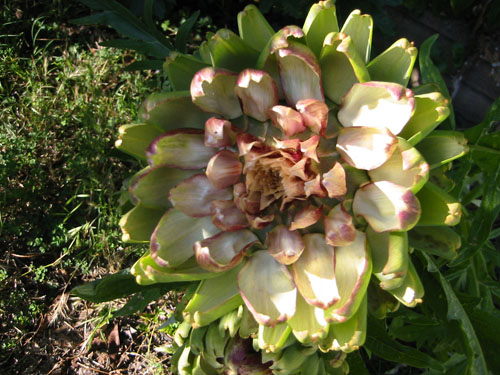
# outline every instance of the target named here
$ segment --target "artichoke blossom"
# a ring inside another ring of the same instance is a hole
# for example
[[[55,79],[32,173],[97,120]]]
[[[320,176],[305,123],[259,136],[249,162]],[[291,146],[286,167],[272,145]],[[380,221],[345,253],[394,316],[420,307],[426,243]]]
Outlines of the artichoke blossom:
[[[465,153],[464,143],[454,142],[446,155],[423,142],[449,114],[448,104],[442,95],[427,88],[406,88],[418,52],[413,44],[402,38],[374,59],[369,59],[373,24],[371,17],[354,10],[340,30],[332,1],[322,1],[312,6],[303,27],[289,26],[275,32],[255,7],[250,5],[238,15],[239,35],[224,29],[209,37],[195,56],[172,53],[164,66],[176,91],[151,95],[142,106],[141,123],[122,126],[117,146],[149,164],[129,182],[129,195],[134,207],[121,221],[124,241],[150,243],[149,250],[131,269],[139,284],[201,280],[183,311],[184,321],[196,331],[230,319],[237,321],[237,336],[253,340],[254,348],[268,354],[308,350],[312,353],[338,353],[322,361],[332,367],[339,353],[353,351],[365,342],[367,311],[382,317],[401,303],[411,307],[422,301],[424,290],[410,258],[413,238],[422,241],[427,229],[458,223],[461,207],[442,188],[429,181],[431,166],[425,159],[429,156],[439,166]],[[232,372],[194,350],[184,342],[178,362],[179,373],[197,366]],[[261,373],[279,368],[276,357],[267,358],[275,363]],[[312,364],[303,357],[299,367]]]

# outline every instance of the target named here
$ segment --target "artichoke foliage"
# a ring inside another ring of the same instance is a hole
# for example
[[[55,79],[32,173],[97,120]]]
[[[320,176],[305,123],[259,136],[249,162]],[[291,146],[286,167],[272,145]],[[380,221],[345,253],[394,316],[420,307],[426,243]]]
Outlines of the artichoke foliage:
[[[139,123],[121,126],[117,147],[149,164],[128,183],[129,196],[134,207],[121,221],[124,242],[149,242],[150,249],[131,269],[139,284],[185,281],[200,283],[183,311],[184,323],[193,329],[175,341],[176,350],[171,367],[180,374],[218,374],[239,370],[249,374],[347,374],[345,355],[363,345],[366,335],[366,317],[369,305],[383,296],[383,307],[377,307],[376,317],[382,318],[401,304],[412,307],[421,302],[425,293],[410,256],[413,246],[450,260],[459,248],[438,230],[459,223],[461,205],[438,186],[428,182],[430,170],[463,155],[467,149],[463,137],[455,133],[434,130],[449,114],[448,104],[439,92],[416,95],[407,86],[418,50],[406,39],[399,40],[377,57],[370,59],[373,20],[356,9],[340,29],[332,0],[313,4],[302,28],[289,26],[275,32],[255,6],[249,5],[238,16],[239,35],[224,29],[208,37],[195,55],[172,54],[163,66],[177,92],[154,94],[144,102]]]

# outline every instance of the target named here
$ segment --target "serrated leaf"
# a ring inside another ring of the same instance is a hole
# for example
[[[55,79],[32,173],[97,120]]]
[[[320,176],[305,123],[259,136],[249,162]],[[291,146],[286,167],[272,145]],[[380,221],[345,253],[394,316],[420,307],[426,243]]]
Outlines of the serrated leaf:
[[[483,136],[488,134],[500,120],[500,98],[498,98],[492,105],[485,118],[481,123],[465,132],[468,141],[472,146],[472,148],[480,143]],[[468,179],[466,178],[472,167],[473,161],[472,157],[473,153],[469,153],[464,161],[463,160],[457,172],[455,173],[454,178],[456,185],[452,192],[456,196],[462,196],[464,193],[464,188]]]
[[[475,310],[470,314],[470,318],[482,347],[489,370],[495,373],[500,373],[500,357],[497,350],[500,346],[500,313],[496,310],[491,311]]]
[[[450,129],[454,129],[456,128],[454,112],[451,102],[451,97],[444,81],[437,67],[433,63],[430,57],[431,50],[433,45],[438,38],[438,34],[434,34],[434,35],[425,40],[420,48],[419,65],[422,78],[424,84],[430,83],[434,83],[438,85],[440,91],[445,97],[448,100],[450,108],[450,113],[446,122],[449,122]]]
[[[410,246],[426,252],[430,254],[439,256],[449,260],[453,259],[457,256],[457,252],[461,245],[461,238],[454,230],[446,226],[434,226],[436,227],[417,226],[408,232],[409,242]]]
[[[113,317],[128,316],[132,315],[138,312],[142,312],[146,308],[148,304],[160,298],[167,292],[172,289],[170,285],[161,284],[157,284],[156,288],[152,287],[134,294],[126,304],[121,308],[113,314]]]
[[[488,239],[493,225],[500,211],[500,164],[498,164],[495,172],[488,175],[486,180],[483,185],[483,194],[480,207],[475,213],[471,223],[471,228],[473,228],[464,245],[460,251],[459,255],[451,264],[453,267],[469,260],[476,253],[481,249]]]
[[[391,338],[378,320],[369,315],[368,316],[368,327],[367,336],[365,344],[366,348],[378,356],[389,361],[406,364],[418,368],[431,368],[442,372],[444,369],[443,365],[434,358],[412,347],[403,345]]]
[[[474,375],[487,375],[488,371],[482,348],[470,319],[459,300],[452,287],[442,274],[434,263],[430,256],[426,255],[425,253],[421,253],[427,262],[427,270],[430,272],[435,273],[440,282],[447,299],[448,305],[447,320],[455,320],[459,322],[464,335],[463,342],[469,353],[468,360],[471,366],[470,369],[470,373]]]
[[[102,1],[90,0],[80,0],[80,2],[94,9],[104,11],[90,16],[72,20],[73,23],[80,24],[105,24],[111,26],[121,34],[129,38],[141,41],[150,45],[150,54],[157,57],[167,57],[170,50],[174,49],[170,42],[166,38],[163,34],[139,20],[132,12],[115,0]]]
[[[83,299],[96,303],[106,302],[125,297],[135,293],[158,289],[159,288],[163,290],[163,294],[175,287],[181,286],[178,284],[170,284],[170,286],[144,286],[136,283],[134,275],[132,275],[128,269],[125,269],[116,273],[80,286],[78,286],[72,289],[71,293]]]

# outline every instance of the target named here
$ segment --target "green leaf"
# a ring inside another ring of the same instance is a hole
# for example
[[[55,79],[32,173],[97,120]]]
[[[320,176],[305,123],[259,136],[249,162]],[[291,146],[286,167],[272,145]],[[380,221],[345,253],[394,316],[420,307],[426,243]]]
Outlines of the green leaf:
[[[421,250],[429,254],[435,255],[449,260],[453,259],[457,256],[457,252],[461,245],[461,238],[454,230],[446,226],[417,226],[408,232],[409,240],[409,245],[413,248]]]
[[[195,327],[199,327],[207,325],[217,319],[235,309],[243,303],[237,286],[236,279],[238,273],[242,267],[236,267],[231,270],[215,278],[203,280],[198,287],[194,295],[189,302],[183,312],[184,319]]]
[[[255,65],[259,56],[259,52],[253,48],[237,35],[228,29],[220,29],[209,42],[209,45],[213,67],[224,68],[235,72],[239,72],[247,68],[253,68]]]
[[[316,56],[319,56],[322,48],[325,37],[331,32],[338,32],[339,30],[336,13],[336,10],[334,2],[328,0],[312,5],[302,28],[306,36],[308,46],[309,46]]]
[[[419,303],[421,303],[424,295],[424,288],[421,281],[419,276],[410,259],[409,261],[407,274],[402,283],[398,288],[389,290],[387,291],[391,294],[400,302],[405,305],[409,307],[415,307]]]
[[[189,37],[189,33],[190,33],[198,18],[201,12],[198,10],[187,19],[179,28],[176,39],[175,44],[176,49],[182,53],[186,53],[187,49],[187,42]]]
[[[408,269],[408,243],[407,232],[385,232],[377,233],[369,226],[366,231],[368,242],[370,246],[373,262],[373,273],[380,281],[380,287],[385,290],[394,289],[398,288],[403,282],[406,276]]]
[[[207,331],[208,327],[200,327],[202,328],[193,329],[191,332],[189,339],[189,344],[193,353],[197,355],[199,355],[205,350],[204,346],[204,338]],[[196,374],[202,374],[204,373],[198,373],[198,371]],[[193,370],[193,374],[195,374],[195,372]]]
[[[193,254],[193,246],[196,241],[200,241],[213,235],[220,232],[213,224],[210,216],[198,218],[191,217],[174,208],[166,212],[159,222],[151,238],[151,255],[159,264],[168,267],[175,267],[179,266],[189,259]]]
[[[367,66],[367,68],[372,80],[379,81],[394,82],[406,87],[410,78],[413,67],[417,57],[417,49],[408,40],[403,38],[397,41],[385,51],[372,60]]]
[[[475,213],[471,223],[473,229],[468,237],[466,243],[464,240],[465,245],[461,250],[458,257],[450,265],[455,266],[469,260],[474,254],[480,250],[488,239],[493,225],[500,211],[500,162],[495,172],[487,175],[487,178],[483,185],[484,187],[481,205]]]
[[[344,322],[353,316],[363,302],[370,279],[372,271],[372,262],[370,249],[367,242],[365,233],[357,231],[355,239],[352,243],[346,246],[340,246],[335,248],[335,276],[340,298],[333,306],[325,310],[325,320],[332,323],[340,322]]]
[[[129,49],[134,50],[144,55],[151,55],[155,57],[160,58],[164,57],[164,51],[162,50],[158,53],[156,53],[156,49],[152,45],[152,43],[150,43],[134,39],[114,39],[112,40],[104,41],[99,45],[106,47],[116,48],[121,49]]]
[[[217,149],[213,148],[205,147],[204,142],[204,136],[203,131],[195,129],[180,129],[180,130],[167,133],[157,138],[150,146],[146,152],[148,163],[152,166],[167,164],[172,167],[184,169],[189,169],[193,170],[206,168],[212,156],[216,153]]]
[[[341,32],[350,36],[356,49],[358,54],[362,59],[364,63],[368,63],[370,59],[371,48],[373,28],[373,20],[371,16],[364,14],[362,15],[360,11],[356,9],[351,12],[344,24],[341,30]]]
[[[147,43],[150,47],[150,54],[154,56],[163,58],[167,56],[170,50],[174,49],[171,43],[158,30],[151,26],[142,22],[129,10],[115,0],[100,1],[96,0],[78,0],[82,3],[93,9],[104,11],[90,16],[72,20],[73,23],[80,24],[105,24],[110,26],[126,37]]]
[[[364,344],[366,338],[367,324],[367,295],[365,294],[359,307],[355,314],[347,321],[340,323],[334,323],[330,325],[328,337],[324,340],[328,343],[326,348],[320,344],[320,349],[335,350],[340,350],[348,353],[358,349]]]
[[[365,346],[369,351],[386,360],[398,363],[402,363],[419,368],[431,368],[442,372],[444,368],[442,364],[434,358],[414,348],[403,345],[391,338],[379,321],[368,314],[368,328]]]
[[[282,355],[273,361],[271,368],[277,374],[281,374],[285,372],[296,374],[298,375],[297,371],[301,368],[311,353],[311,352],[315,353],[317,349],[315,347],[311,347],[295,345],[291,345],[284,349]],[[315,374],[313,371],[308,374]]]
[[[292,330],[287,323],[281,323],[272,327],[268,327],[263,325],[259,325],[259,332],[257,336],[258,338],[257,342],[260,349],[271,352],[280,352],[287,340]]]
[[[500,119],[500,97],[492,105],[485,118],[481,123],[474,127],[465,131],[469,143],[473,146],[480,144],[483,137],[491,131]],[[455,174],[454,179],[457,183],[452,192],[455,196],[462,196],[464,193],[464,187],[466,186],[467,176],[472,168],[473,160],[473,151],[467,155],[466,161],[462,161],[460,168]],[[480,167],[484,167],[483,164],[479,164]],[[495,170],[496,164],[493,169]]]
[[[463,133],[454,131],[444,131],[436,130],[429,135],[417,144],[416,147],[424,157],[431,169],[438,167],[463,156],[467,153],[468,149],[467,145],[467,141]]]
[[[450,111],[447,99],[439,92],[431,92],[429,93],[414,96],[415,102],[415,111],[407,124],[399,135],[407,140],[413,146],[422,140],[438,126],[443,121],[449,116]]]
[[[164,71],[167,73],[170,82],[175,90],[189,90],[190,88],[191,82],[196,72],[209,65],[198,59],[193,56],[175,52],[171,52],[163,66]]]
[[[124,71],[150,70],[162,70],[164,61],[162,60],[143,60],[141,61],[136,61],[126,66],[125,65]]]
[[[121,308],[113,314],[113,317],[128,316],[132,315],[138,312],[142,312],[147,306],[151,302],[159,299],[166,293],[172,289],[171,284],[167,285],[158,283],[156,287],[152,287],[138,292],[131,297],[129,301]]]
[[[448,119],[449,125],[452,130],[456,128],[454,112],[453,107],[451,103],[451,97],[449,93],[448,89],[437,67],[433,63],[430,57],[431,50],[433,45],[438,38],[438,34],[436,34],[426,39],[420,48],[419,64],[423,82],[425,84],[430,83],[434,83],[438,85],[440,91],[445,97],[448,100],[450,108],[450,114]]]
[[[327,97],[336,103],[340,103],[345,94],[355,83],[370,81],[370,76],[364,63],[363,59],[359,56],[351,37],[341,33],[334,33],[327,34],[322,50],[319,61],[322,69],[324,90]]]
[[[453,353],[447,361],[443,362],[445,369],[444,373],[440,371],[441,372],[431,370],[424,375],[467,375],[469,374],[467,362],[467,358],[465,355],[457,353]]]
[[[83,299],[96,303],[106,302],[125,297],[138,292],[144,292],[154,290],[161,290],[162,295],[168,291],[186,284],[174,284],[159,286],[145,286],[137,284],[134,277],[127,268],[119,272],[91,282],[74,288],[72,289],[71,293]]]
[[[156,0],[145,0],[144,3],[143,14],[143,18],[145,23],[150,30],[154,30],[156,29],[155,24],[153,18],[153,10],[154,4]]]
[[[204,129],[205,122],[212,114],[201,111],[192,101],[190,91],[178,91],[176,92],[165,92],[155,93],[149,96],[145,101],[142,106],[139,116],[142,121],[155,126],[167,132],[173,130],[180,128],[191,128]]]
[[[378,168],[368,171],[369,176],[373,182],[380,181],[390,181],[406,188],[410,188],[413,193],[417,193],[428,180],[429,176],[429,167],[426,161],[416,148],[412,147],[410,143],[406,141],[402,138],[398,138],[398,144],[396,149],[388,160]]]
[[[138,124],[129,124],[120,126],[119,131],[119,137],[115,144],[118,149],[135,157],[142,160],[146,160],[146,156],[145,151],[155,138],[161,135],[163,132],[150,124],[140,123]]]
[[[462,215],[462,208],[458,200],[437,186],[430,182],[427,182],[421,190],[416,194],[421,206],[421,215],[417,225],[422,226],[437,226],[446,225],[453,226],[458,224]]]
[[[489,370],[496,374],[500,372],[500,357],[498,354],[498,349],[500,346],[500,313],[496,310],[491,311],[475,310],[470,314],[470,318],[482,347]]]
[[[255,253],[246,262],[238,276],[238,287],[247,307],[252,313],[255,319],[259,324],[269,326],[274,326],[279,323],[287,321],[295,314],[296,308],[296,297],[297,291],[291,273],[287,267],[274,259],[267,250],[262,250]]]
[[[315,342],[320,338],[324,338],[328,332],[328,326],[322,317],[324,311],[306,302],[300,293],[297,296],[297,306],[296,311],[292,318],[287,323],[291,328],[296,339],[301,343],[308,344]]]
[[[463,331],[464,337],[463,342],[469,353],[468,360],[471,366],[470,369],[470,373],[474,375],[487,375],[488,372],[482,348],[478,339],[475,331],[467,314],[456,295],[452,287],[442,274],[434,263],[430,256],[424,253],[421,253],[427,262],[427,270],[430,272],[435,273],[440,282],[445,293],[448,304],[447,320],[457,320],[460,324],[461,330]]]
[[[123,216],[120,220],[119,224],[122,231],[122,241],[127,242],[149,242],[151,235],[160,219],[165,211],[160,208],[151,208],[143,206],[139,204]]]
[[[169,191],[181,182],[199,172],[191,170],[182,170],[161,165],[153,167],[147,167],[138,172],[132,179],[129,188],[131,199],[136,205],[139,201],[144,207],[159,208],[169,208],[173,205],[169,201]]]
[[[194,257],[192,257],[178,267],[161,267],[148,253],[142,256],[131,268],[131,272],[136,278],[136,282],[142,285],[146,285],[177,282],[181,282],[202,280],[219,276],[220,274],[207,271],[199,266]]]
[[[370,375],[370,374],[361,355],[359,350],[358,350],[349,354],[346,359],[349,365],[350,372],[353,374],[360,375]]]
[[[270,39],[275,33],[274,31],[267,21],[255,5],[251,4],[245,7],[243,11],[239,13],[237,18],[240,37],[253,48],[258,51],[262,50]]]

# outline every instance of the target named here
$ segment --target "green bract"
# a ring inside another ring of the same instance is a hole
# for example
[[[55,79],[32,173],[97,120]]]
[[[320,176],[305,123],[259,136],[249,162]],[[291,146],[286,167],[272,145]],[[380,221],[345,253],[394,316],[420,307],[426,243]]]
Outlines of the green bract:
[[[149,166],[134,176],[128,187],[134,207],[121,221],[125,242],[150,242],[150,250],[131,268],[138,284],[201,280],[182,313],[193,332],[177,339],[178,350],[172,361],[179,374],[249,373],[256,374],[338,374],[348,371],[344,353],[358,349],[365,341],[368,310],[381,317],[401,304],[411,307],[422,301],[424,291],[409,254],[412,242],[434,254],[453,257],[459,244],[442,235],[439,226],[456,225],[460,217],[460,205],[438,186],[427,182],[430,169],[444,164],[466,152],[462,136],[433,129],[450,114],[446,100],[437,92],[416,95],[406,87],[416,58],[416,48],[404,38],[370,61],[373,19],[355,10],[340,29],[332,1],[323,1],[313,5],[302,29],[291,25],[275,33],[254,5],[248,7],[238,16],[239,36],[228,30],[220,30],[201,45],[198,55],[173,54],[164,65],[177,92],[152,95],[144,104],[140,124],[122,126],[117,147],[148,162]],[[367,296],[368,285],[384,291]],[[244,353],[262,350],[262,355]]]

